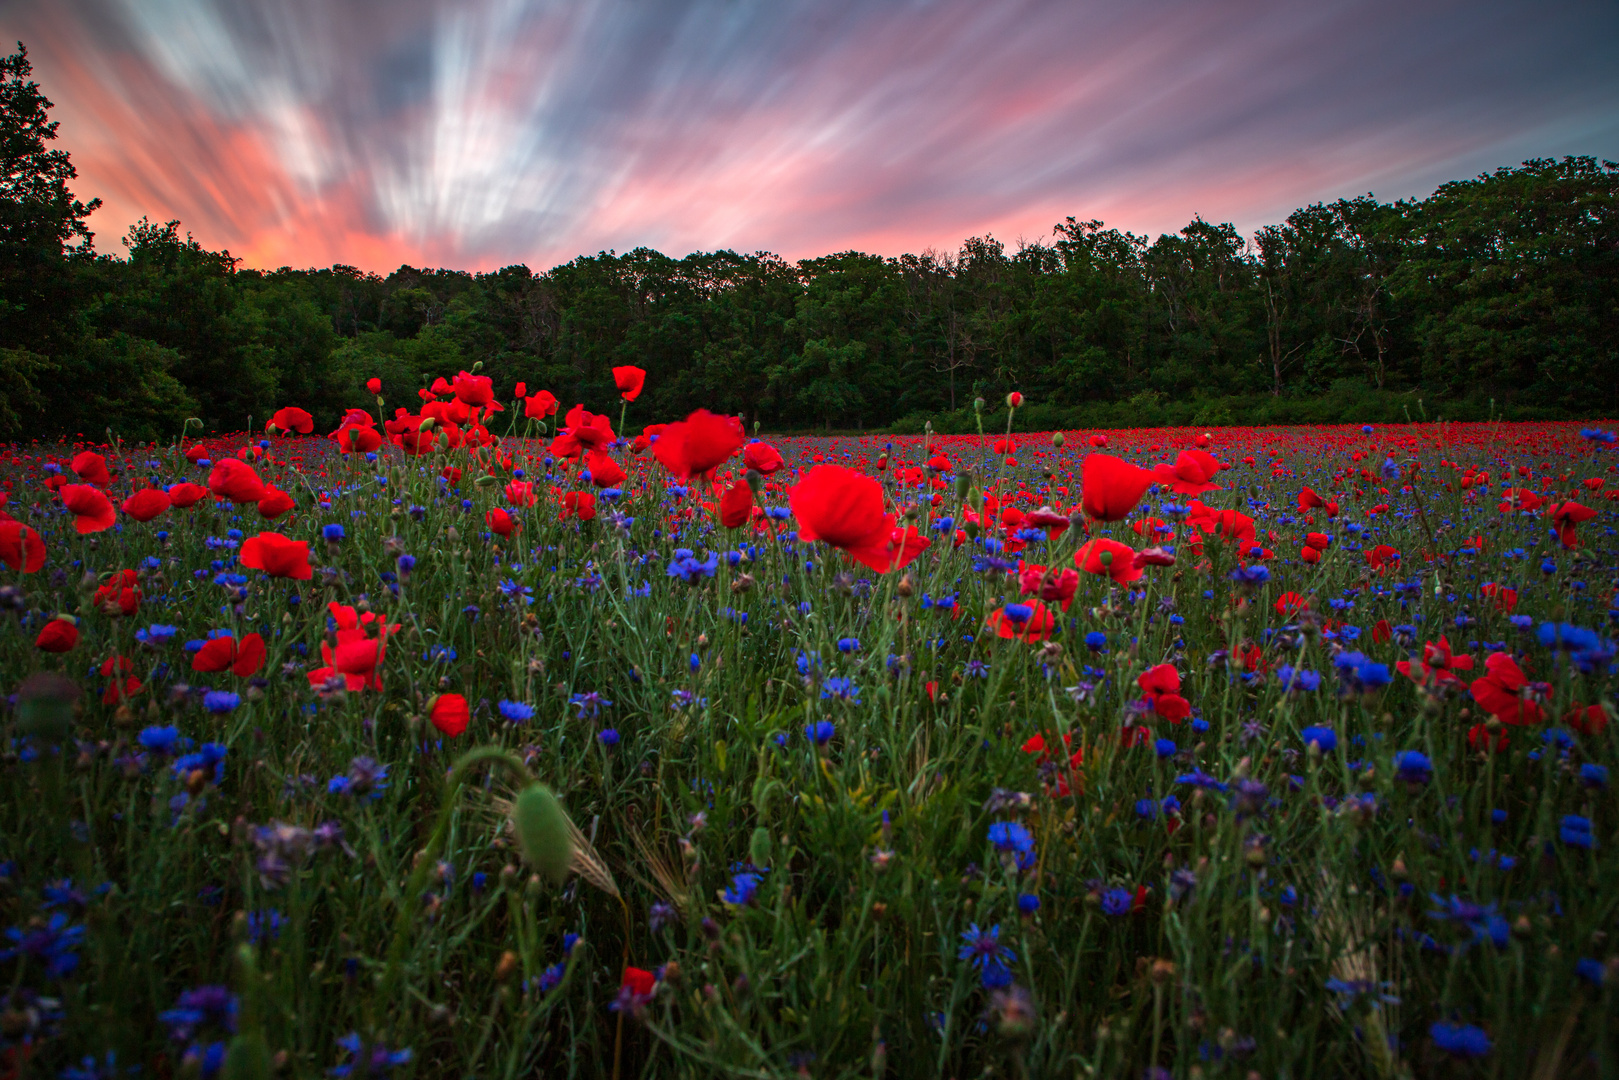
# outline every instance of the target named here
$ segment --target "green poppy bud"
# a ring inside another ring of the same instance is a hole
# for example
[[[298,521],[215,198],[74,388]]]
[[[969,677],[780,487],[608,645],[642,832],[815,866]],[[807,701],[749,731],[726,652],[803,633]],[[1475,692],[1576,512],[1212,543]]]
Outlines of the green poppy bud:
[[[494,475],[488,474],[478,476],[474,481],[475,486],[482,488],[496,484],[498,481]]]
[[[568,873],[573,847],[567,815],[554,794],[544,784],[534,783],[524,788],[514,803],[512,815],[520,848],[526,860],[554,885],[560,885]]]
[[[32,736],[48,742],[63,742],[71,734],[79,688],[73,681],[54,673],[42,672],[31,676],[23,682],[17,692],[16,712],[18,717],[18,733],[24,736]]]
[[[1098,554],[1098,559],[1102,566],[1109,567],[1113,561],[1113,552],[1105,550]]]
[[[958,500],[965,500],[970,492],[973,479],[973,475],[971,469],[963,469],[957,476],[955,483],[955,492]]]
[[[269,1080],[272,1073],[272,1057],[263,1031],[253,1030],[236,1035],[229,1043],[219,1075],[222,1080]]]
[[[1051,439],[1052,446],[1059,449],[1064,445],[1065,437],[1061,431],[1057,431],[1052,434]]]
[[[761,826],[753,831],[750,843],[749,854],[750,860],[754,866],[762,868],[770,867],[772,854],[772,839],[768,829]]]
[[[419,431],[424,432],[428,432],[432,431],[436,423],[436,417],[426,417],[421,420],[419,427]]]

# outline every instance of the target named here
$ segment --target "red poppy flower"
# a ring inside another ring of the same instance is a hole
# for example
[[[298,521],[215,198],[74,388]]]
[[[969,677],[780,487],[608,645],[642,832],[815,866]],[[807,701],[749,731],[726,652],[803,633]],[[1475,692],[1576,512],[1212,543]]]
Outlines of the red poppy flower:
[[[460,371],[454,379],[451,388],[457,400],[468,406],[477,407],[489,404],[493,400],[492,381],[491,377]]]
[[[102,456],[90,451],[83,451],[75,456],[70,463],[71,470],[84,482],[99,487],[106,487],[111,484],[112,478],[107,468],[105,460]]]
[[[1517,590],[1490,582],[1481,587],[1481,593],[1486,596],[1494,597],[1495,607],[1504,612],[1510,612],[1515,608],[1518,597]]]
[[[1453,656],[1448,638],[1442,635],[1438,641],[1425,643],[1424,652],[1415,675],[1411,660],[1401,660],[1396,663],[1397,670],[1421,686],[1453,685],[1458,687],[1462,685],[1462,680],[1455,671],[1471,671],[1474,667],[1474,659],[1469,655]]]
[[[591,414],[579,404],[571,409],[564,419],[565,425],[564,432],[583,446],[599,446],[610,443],[616,439],[611,427],[610,418],[604,415]]]
[[[112,706],[142,690],[142,683],[132,675],[133,665],[128,658],[116,654],[104,661],[99,670],[100,675],[111,680],[102,695],[102,703]]]
[[[705,473],[723,463],[744,446],[745,438],[741,423],[736,417],[717,415],[700,408],[682,422],[668,424],[652,447],[654,455],[672,475],[683,481],[694,475]]]
[[[265,485],[253,468],[236,458],[226,458],[213,465],[208,481],[208,487],[214,495],[238,504],[247,503],[257,503],[265,495]]]
[[[525,418],[542,420],[556,413],[559,403],[558,399],[548,391],[542,390],[537,393],[525,398]]]
[[[1315,532],[1306,534],[1305,545],[1310,548],[1320,551],[1326,550],[1330,545],[1331,540],[1327,534]]]
[[[1156,480],[1153,473],[1111,455],[1093,454],[1086,457],[1082,467],[1082,507],[1089,517],[1103,521],[1116,521],[1124,519],[1139,502],[1145,492]]]
[[[1074,561],[1078,567],[1088,573],[1110,577],[1115,582],[1122,585],[1139,579],[1144,573],[1135,562],[1136,551],[1127,545],[1107,538],[1097,537],[1086,542],[1075,552]]]
[[[1024,564],[1019,571],[1020,595],[1037,595],[1041,600],[1059,603],[1062,610],[1066,612],[1070,607],[1078,587],[1079,575],[1075,570],[1069,569],[1058,570],[1033,564]]]
[[[1285,617],[1295,613],[1300,610],[1308,608],[1310,603],[1308,598],[1296,592],[1288,591],[1281,594],[1273,604],[1277,614]]]
[[[737,482],[724,492],[719,502],[721,526],[730,529],[739,528],[747,523],[751,517],[754,504],[754,496],[751,488],[746,482]]]
[[[190,507],[207,496],[208,490],[199,485],[188,482],[184,482],[170,486],[166,492],[173,507],[182,509]]]
[[[1598,514],[1595,510],[1571,500],[1563,502],[1550,504],[1546,510],[1546,517],[1557,530],[1560,544],[1565,549],[1577,549],[1580,545],[1575,529],[1576,525],[1594,518]]]
[[[627,474],[608,453],[596,449],[592,449],[585,454],[585,463],[591,475],[591,481],[595,486],[603,488],[616,487],[624,482]]]
[[[194,464],[210,457],[210,453],[207,449],[205,445],[199,442],[193,444],[184,451],[184,455],[188,461]]]
[[[645,998],[649,997],[654,993],[655,985],[655,977],[652,972],[634,967],[625,967],[621,981],[621,989],[628,989],[635,997]]]
[[[1199,449],[1180,451],[1174,466],[1164,463],[1155,466],[1151,471],[1158,481],[1167,485],[1174,491],[1181,494],[1197,494],[1212,490],[1220,490],[1220,486],[1212,483],[1212,477],[1225,466],[1206,451]]]
[[[642,391],[646,377],[646,373],[643,369],[633,366],[621,366],[612,368],[613,379],[624,401],[631,402],[635,401]]]
[[[116,522],[116,513],[111,502],[100,489],[90,485],[69,484],[61,488],[61,495],[64,506],[75,516],[75,530],[81,534],[100,532],[112,527]]]
[[[509,482],[504,489],[504,497],[509,504],[520,507],[531,507],[537,503],[539,497],[535,494],[533,482],[528,481],[514,480]]]
[[[209,639],[193,658],[192,669],[199,672],[212,673],[228,670],[239,677],[249,677],[260,670],[266,660],[266,646],[260,634],[253,633],[246,636],[238,643],[234,637],[226,635]]]
[[[745,467],[768,477],[784,466],[784,459],[778,450],[769,444],[755,440],[745,445],[743,449],[743,462]]]
[[[1178,724],[1190,715],[1190,705],[1180,694],[1181,685],[1179,673],[1172,664],[1164,663],[1149,669],[1138,677],[1138,684],[1153,711],[1174,724]]]
[[[375,451],[382,445],[383,435],[372,426],[345,423],[329,437],[337,443],[341,453],[370,453]]]
[[[267,422],[265,430],[273,434],[277,433],[284,434],[295,431],[300,434],[310,434],[313,429],[313,418],[306,410],[296,407],[284,407],[274,413],[271,419]]]
[[[1474,700],[1484,709],[1506,724],[1528,724],[1537,722],[1542,718],[1539,704],[1522,699],[1521,693],[1527,685],[1527,680],[1511,655],[1503,652],[1495,652],[1485,659],[1486,676],[1473,680],[1470,687]]]
[[[843,466],[822,464],[812,468],[789,492],[789,504],[800,525],[799,538],[805,541],[821,540],[848,553],[851,557],[880,573],[887,573],[891,562],[891,544],[894,516],[885,514],[882,485],[876,480]]]
[[[1579,734],[1590,736],[1598,736],[1604,731],[1608,723],[1607,714],[1600,704],[1581,706],[1576,702],[1575,708],[1563,716],[1563,722]]]
[[[580,522],[588,522],[596,516],[596,502],[594,493],[586,491],[571,491],[566,493],[563,500],[563,508],[559,516],[560,520],[565,520],[572,516],[577,517]]]
[[[10,569],[26,573],[36,573],[42,568],[46,555],[45,547],[39,533],[31,527],[13,520],[0,522],[0,562]]]
[[[1326,507],[1326,502],[1307,485],[1299,492],[1297,503],[1299,512],[1306,512],[1311,509]]]
[[[289,494],[276,488],[266,485],[264,496],[259,500],[257,505],[258,511],[262,517],[268,520],[272,520],[293,509],[296,504]]]
[[[73,649],[79,641],[79,629],[72,620],[58,617],[52,620],[45,625],[36,639],[36,647],[43,651],[53,653],[64,653]]]
[[[470,713],[466,699],[461,694],[440,694],[433,699],[429,712],[429,718],[434,727],[447,736],[457,737],[465,731],[470,719]]]
[[[379,668],[385,656],[387,638],[400,629],[400,624],[388,624],[385,618],[373,612],[360,613],[353,607],[334,602],[328,603],[328,610],[336,627],[335,637],[336,648],[329,642],[322,642],[322,655],[328,666],[307,673],[311,687],[321,690],[335,677],[341,676],[348,691],[383,690]]]
[[[381,379],[373,377],[367,380],[365,384],[367,391],[374,395],[380,394],[382,387]]]
[[[143,595],[137,584],[137,574],[132,568],[112,573],[110,578],[95,591],[92,602],[94,608],[109,616],[133,616],[138,609]]]
[[[1387,565],[1397,565],[1400,560],[1400,553],[1390,545],[1380,544],[1364,553],[1366,561],[1372,568],[1381,569]]]
[[[244,541],[240,550],[240,563],[243,567],[261,570],[273,577],[307,580],[312,579],[312,570],[308,562],[309,544],[305,541],[296,541],[276,532],[264,531]]]
[[[1486,724],[1475,724],[1468,731],[1468,743],[1475,750],[1482,750],[1494,753],[1504,750],[1510,742],[1510,737],[1505,729],[1500,729],[1492,734]]]
[[[1007,605],[990,612],[986,618],[986,624],[1002,638],[1020,640],[1032,643],[1044,640],[1049,637],[1056,624],[1055,618],[1044,604],[1037,600],[1027,605],[1016,605],[1030,610],[1029,616],[1020,622],[1007,614],[1007,608],[1015,605]]]
[[[140,522],[150,521],[168,510],[171,504],[170,496],[157,488],[145,488],[136,492],[123,502],[122,510],[131,517]]]
[[[490,530],[500,536],[508,537],[521,526],[503,509],[493,508],[486,512],[486,523]]]

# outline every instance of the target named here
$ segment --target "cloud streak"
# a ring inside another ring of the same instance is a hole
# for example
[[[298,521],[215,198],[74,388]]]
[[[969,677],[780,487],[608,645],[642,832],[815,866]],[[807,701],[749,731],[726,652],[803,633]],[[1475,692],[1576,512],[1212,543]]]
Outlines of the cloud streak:
[[[485,269],[523,260],[536,268],[602,249],[768,249],[796,258],[852,248],[888,253],[954,245],[969,234],[1037,238],[1068,214],[1143,232],[1173,231],[1196,214],[1252,229],[1310,201],[1373,191],[1383,198],[1424,195],[1438,183],[1532,156],[1619,154],[1619,74],[1608,45],[1619,37],[1619,10],[1603,2],[1506,3],[1390,0],[1140,0],[1126,4],[1096,0],[291,0],[12,0],[0,4],[0,32],[26,41],[80,173],[79,194],[103,196],[102,247],[136,217],[178,218],[201,240],[263,266],[348,263],[385,272],[401,262]]]

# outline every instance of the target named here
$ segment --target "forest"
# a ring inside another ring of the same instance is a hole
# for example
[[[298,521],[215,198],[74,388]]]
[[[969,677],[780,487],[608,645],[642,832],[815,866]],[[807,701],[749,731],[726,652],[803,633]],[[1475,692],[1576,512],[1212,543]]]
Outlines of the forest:
[[[293,402],[332,424],[347,406],[374,404],[362,384],[378,376],[389,408],[414,404],[414,388],[477,363],[505,390],[518,381],[550,389],[566,403],[613,398],[612,366],[632,364],[647,370],[649,414],[676,416],[702,405],[775,430],[971,430],[1003,405],[974,417],[975,398],[997,403],[1014,388],[1031,404],[1025,422],[1044,427],[1570,418],[1612,416],[1619,401],[1619,164],[1586,156],[1536,160],[1444,185],[1427,198],[1382,202],[1369,195],[1309,205],[1251,235],[1200,219],[1155,239],[1073,216],[1013,250],[992,236],[969,237],[957,251],[886,256],[850,251],[792,262],[767,252],[703,251],[677,259],[649,249],[584,255],[542,272],[520,264],[487,273],[402,266],[385,275],[353,267],[256,269],[196,241],[178,221],[134,223],[111,252],[98,249],[90,222],[100,203],[74,197],[75,171],[21,45],[0,70],[0,438],[171,437],[193,416],[210,431],[236,430]]]

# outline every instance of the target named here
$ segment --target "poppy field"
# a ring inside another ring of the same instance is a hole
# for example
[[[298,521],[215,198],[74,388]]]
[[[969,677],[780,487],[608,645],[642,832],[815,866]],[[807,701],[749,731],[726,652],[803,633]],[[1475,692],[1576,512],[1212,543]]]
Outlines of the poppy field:
[[[1619,450],[1612,424],[1453,424],[1036,432],[1001,430],[966,436],[770,437],[702,409],[683,419],[641,415],[642,372],[619,368],[617,399],[577,405],[467,371],[321,433],[292,405],[252,432],[151,444],[14,445],[0,452],[0,669],[6,697],[0,805],[0,1077],[638,1076],[1605,1077],[1619,1076],[1619,807],[1612,792]]]

